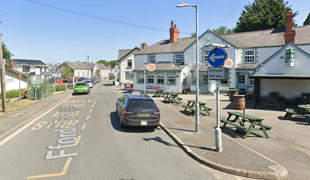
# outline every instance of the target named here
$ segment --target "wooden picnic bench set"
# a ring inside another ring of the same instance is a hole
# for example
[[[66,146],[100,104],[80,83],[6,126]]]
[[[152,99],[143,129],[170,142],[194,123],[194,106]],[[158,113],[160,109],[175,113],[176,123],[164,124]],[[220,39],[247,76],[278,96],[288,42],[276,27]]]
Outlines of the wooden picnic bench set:
[[[220,121],[224,123],[222,127],[223,128],[225,128],[227,124],[233,125],[234,126],[241,130],[246,132],[244,138],[245,139],[246,139],[250,132],[253,131],[263,131],[267,139],[269,137],[266,131],[272,129],[272,127],[268,126],[262,124],[263,119],[249,115],[244,114],[239,112],[228,112],[227,111],[228,115],[227,119],[220,119]],[[245,123],[250,123],[249,127],[247,128],[245,125]],[[257,128],[255,128],[255,126],[260,126]],[[234,116],[236,118],[231,118]]]
[[[185,108],[184,111],[184,113],[187,109],[191,110],[193,116],[196,115],[196,109],[195,104],[196,106],[196,100],[188,100],[188,104],[185,106],[186,105],[181,106]],[[209,110],[210,111],[213,109],[205,106],[207,104],[199,101],[199,108],[200,112],[203,111],[204,111],[210,116]]]
[[[157,89],[157,90],[154,95],[155,97],[159,97],[162,96],[165,100],[163,101],[169,101],[169,103],[173,102],[177,102],[178,101],[181,105],[181,102],[182,98],[178,97],[178,94],[176,93],[165,92],[161,89]]]
[[[307,127],[310,123],[310,105],[299,105],[297,106],[301,109],[299,111],[295,111],[295,109],[288,108],[284,111],[286,111],[285,117],[284,115],[284,119],[288,120],[291,119],[292,115],[296,114],[304,116],[306,121],[306,123]]]

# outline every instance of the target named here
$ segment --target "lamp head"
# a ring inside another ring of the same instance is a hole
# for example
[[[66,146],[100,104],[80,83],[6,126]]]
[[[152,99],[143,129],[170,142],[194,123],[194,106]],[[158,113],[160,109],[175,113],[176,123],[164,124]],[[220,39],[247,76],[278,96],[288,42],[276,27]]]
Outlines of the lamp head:
[[[184,0],[183,2],[177,5],[176,7],[187,7],[187,5],[188,4],[184,3]]]

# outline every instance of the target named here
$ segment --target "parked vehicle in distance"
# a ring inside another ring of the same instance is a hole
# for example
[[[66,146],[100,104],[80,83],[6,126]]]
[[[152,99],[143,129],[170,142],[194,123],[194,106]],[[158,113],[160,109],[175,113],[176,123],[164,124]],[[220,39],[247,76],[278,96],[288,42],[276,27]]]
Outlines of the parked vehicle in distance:
[[[82,81],[85,82],[90,88],[94,88],[92,87],[94,86],[92,81],[90,80],[86,80]]]
[[[115,76],[114,75],[110,75],[109,78],[110,79],[115,79]]]
[[[92,81],[94,85],[97,83],[97,79],[95,77],[90,80]]]
[[[78,80],[78,82],[79,82],[89,79],[85,77],[84,77],[80,77]]]
[[[151,97],[145,94],[143,94],[142,96],[140,92],[134,92],[131,94],[127,94],[129,93],[124,94],[122,97],[117,99],[116,106],[116,113],[120,120],[120,127],[122,128],[126,126],[145,126],[157,128],[159,124],[160,120],[160,112],[158,108]]]
[[[68,79],[59,79],[55,82],[60,83],[67,83],[68,81]]]
[[[90,89],[89,85],[85,82],[77,82],[73,90],[73,94],[84,93],[88,94],[90,93]]]

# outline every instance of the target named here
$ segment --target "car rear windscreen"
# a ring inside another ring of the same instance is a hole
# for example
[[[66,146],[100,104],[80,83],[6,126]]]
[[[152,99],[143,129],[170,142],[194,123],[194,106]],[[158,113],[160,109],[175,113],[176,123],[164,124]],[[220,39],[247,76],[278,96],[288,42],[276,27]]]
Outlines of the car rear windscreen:
[[[129,105],[128,110],[133,109],[157,109],[157,108],[154,102],[150,100],[131,100],[129,103]]]

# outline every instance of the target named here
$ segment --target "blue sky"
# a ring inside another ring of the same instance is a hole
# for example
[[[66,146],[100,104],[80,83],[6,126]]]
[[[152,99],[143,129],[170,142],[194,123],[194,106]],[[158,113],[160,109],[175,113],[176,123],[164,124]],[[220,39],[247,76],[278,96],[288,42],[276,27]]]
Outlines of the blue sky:
[[[176,8],[176,5],[182,2],[182,0],[116,0],[112,1],[100,0],[2,0],[0,6],[0,15],[2,39],[16,59],[39,59],[49,63],[61,63],[65,61],[87,61],[88,54],[90,62],[95,62],[101,59],[109,61],[118,59],[118,49],[131,49],[139,46],[144,42],[151,45],[161,40],[169,38],[169,28],[173,19],[180,32],[180,37],[189,37],[191,33],[196,31],[196,19],[195,8],[191,7]],[[202,0],[186,0],[186,4],[199,4],[199,36],[208,29],[214,29],[220,26],[225,26],[231,28],[235,27],[237,21],[240,16],[244,6],[254,0],[224,0],[220,1]],[[300,0],[288,1],[294,12],[298,10],[300,14],[294,18],[299,26],[301,26],[309,13],[310,1]],[[45,5],[41,5],[33,2],[45,3]],[[143,28],[139,26],[152,27],[150,28]]]

